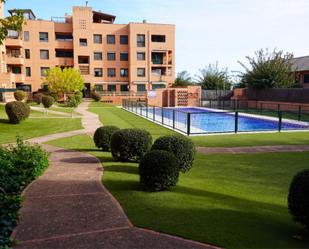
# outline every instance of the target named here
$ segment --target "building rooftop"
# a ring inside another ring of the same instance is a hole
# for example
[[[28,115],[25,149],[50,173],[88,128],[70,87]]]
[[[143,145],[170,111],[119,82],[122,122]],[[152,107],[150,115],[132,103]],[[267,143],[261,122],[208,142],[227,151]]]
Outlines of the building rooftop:
[[[116,16],[105,13],[104,13],[97,11],[93,11],[93,19],[94,23],[114,23],[114,22],[116,18]]]
[[[35,20],[36,18],[36,17],[32,10],[30,9],[12,9],[7,11],[12,15],[16,14],[18,12],[22,12],[24,14],[24,18],[27,20]]]
[[[309,71],[309,56],[305,56],[301,57],[298,57],[293,59],[292,61],[293,65],[292,69],[294,70],[292,71]]]

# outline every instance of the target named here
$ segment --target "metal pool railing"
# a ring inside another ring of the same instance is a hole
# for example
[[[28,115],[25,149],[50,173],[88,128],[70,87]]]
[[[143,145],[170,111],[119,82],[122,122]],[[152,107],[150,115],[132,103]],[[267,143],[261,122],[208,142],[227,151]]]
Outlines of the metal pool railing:
[[[188,135],[197,135],[221,133],[257,132],[291,130],[309,130],[309,122],[300,122],[293,120],[288,120],[288,115],[286,118],[284,112],[278,110],[277,117],[268,117],[252,114],[247,114],[236,111],[226,111],[198,108],[168,108],[148,105],[144,102],[141,102],[129,100],[123,100],[122,107],[126,110],[152,121],[168,127],[172,129]]]

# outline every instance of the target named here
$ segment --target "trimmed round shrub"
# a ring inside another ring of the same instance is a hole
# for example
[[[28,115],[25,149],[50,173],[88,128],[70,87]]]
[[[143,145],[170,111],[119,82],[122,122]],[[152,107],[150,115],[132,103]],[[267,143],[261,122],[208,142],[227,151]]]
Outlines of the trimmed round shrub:
[[[304,170],[296,175],[293,180],[289,189],[288,204],[290,214],[292,215],[295,221],[300,223],[303,225],[308,229],[309,229],[309,170]]]
[[[142,159],[139,165],[140,182],[144,190],[153,192],[166,190],[168,188],[176,185],[178,181],[179,176],[179,172],[178,163],[176,157],[172,153],[165,151],[156,150],[152,150],[145,155]]]
[[[26,95],[26,94],[25,92],[21,90],[18,90],[14,92],[14,97],[16,101],[23,101],[25,99]]]
[[[152,150],[162,150],[170,152],[177,158],[179,167],[179,170],[183,172],[188,172],[191,168],[192,167],[195,155],[195,147],[192,141],[186,137],[179,135],[173,135],[169,136],[165,136],[158,138],[155,142],[152,147]]]
[[[140,129],[126,129],[120,130],[115,132],[112,136],[111,141],[111,151],[114,158],[120,161],[127,162],[139,162],[144,155],[150,150],[152,143],[152,139],[151,135],[148,131]]]
[[[41,104],[42,102],[42,100],[43,94],[38,92],[39,93],[35,93],[33,96],[33,101],[37,103],[37,104]]]
[[[92,98],[97,102],[101,101],[101,97],[102,97],[99,93],[95,92],[92,93]]]
[[[42,103],[45,108],[50,108],[54,103],[54,98],[50,96],[43,96],[42,99]]]
[[[111,149],[111,145],[110,147],[111,142],[111,138],[114,133],[119,130],[120,130],[118,127],[114,126],[104,126],[99,128],[95,131],[94,138],[94,142],[97,148],[99,148],[103,150],[104,151],[109,152]]]
[[[5,109],[9,119],[9,122],[13,124],[18,124],[22,121],[28,118],[30,114],[30,107],[25,103],[18,101],[14,101],[6,104]]]

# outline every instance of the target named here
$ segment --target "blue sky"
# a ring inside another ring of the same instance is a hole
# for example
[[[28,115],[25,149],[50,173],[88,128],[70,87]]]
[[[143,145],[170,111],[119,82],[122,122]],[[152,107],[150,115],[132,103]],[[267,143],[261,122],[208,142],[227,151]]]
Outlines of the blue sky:
[[[260,48],[281,49],[288,52],[293,52],[295,56],[309,55],[308,28],[309,20],[309,0],[155,0],[89,0],[89,5],[94,8],[117,16],[116,23],[127,23],[131,21],[141,21],[146,18],[148,22],[163,23],[171,23],[176,25],[176,71],[187,70],[193,75],[206,65],[218,61],[220,67],[227,67],[231,71],[236,71],[241,69],[238,61],[245,61],[245,56],[250,55]],[[85,5],[85,0],[8,0],[6,8],[31,8],[39,18],[48,19],[52,16],[64,16],[64,13],[71,13],[71,5]]]

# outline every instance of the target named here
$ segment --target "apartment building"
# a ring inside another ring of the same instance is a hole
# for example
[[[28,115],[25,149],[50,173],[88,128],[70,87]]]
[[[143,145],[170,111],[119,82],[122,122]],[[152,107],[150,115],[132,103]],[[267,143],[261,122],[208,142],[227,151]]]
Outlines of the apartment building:
[[[16,88],[31,92],[38,91],[44,82],[44,76],[47,69],[57,66],[62,68],[71,67],[79,69],[85,80],[85,87],[84,96],[89,98],[91,89],[108,93],[114,92],[127,94],[132,93],[140,93],[150,90],[169,86],[174,82],[175,68],[175,26],[166,24],[152,24],[145,21],[141,23],[115,24],[116,16],[96,11],[88,7],[73,7],[72,14],[61,17],[53,17],[49,20],[37,19],[32,10],[28,9],[23,10],[25,19],[22,32],[10,31],[6,40],[0,48],[1,57],[0,80],[0,88]],[[1,5],[1,14],[3,17],[3,5]],[[16,10],[9,10],[13,16]]]

